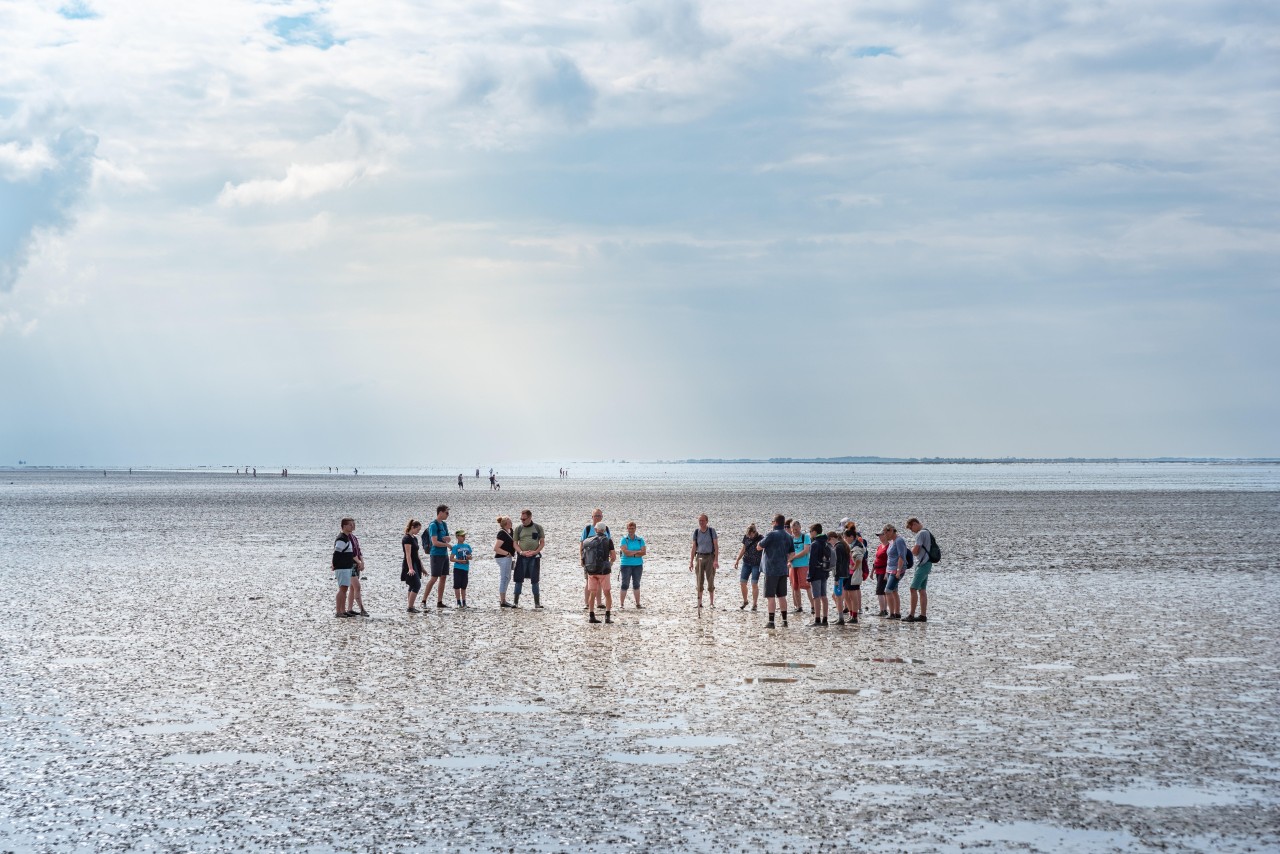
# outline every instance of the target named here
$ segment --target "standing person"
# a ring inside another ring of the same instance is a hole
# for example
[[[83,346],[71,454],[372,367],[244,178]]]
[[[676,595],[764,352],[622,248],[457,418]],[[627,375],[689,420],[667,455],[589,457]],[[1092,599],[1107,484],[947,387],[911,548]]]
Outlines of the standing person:
[[[469,570],[471,561],[472,549],[470,545],[466,544],[466,530],[458,529],[456,535],[457,543],[451,547],[451,557],[453,561],[453,585],[457,607],[466,608],[466,591],[469,585]]]
[[[591,587],[590,598],[589,623],[600,623],[596,616],[596,601],[602,598],[604,602],[606,624],[611,623],[611,585],[610,580],[611,566],[615,556],[615,547],[604,523],[598,523],[594,529],[593,536],[582,543],[585,565]]]
[[[857,624],[862,605],[861,598],[861,585],[867,575],[866,566],[866,549],[854,530],[847,529],[838,544],[838,552],[842,551],[848,561],[849,575],[844,588],[843,606],[849,612],[849,624]]]
[[[512,532],[512,523],[510,518],[506,516],[498,516],[497,521],[499,528],[494,546],[494,556],[499,569],[499,580],[500,608],[507,608],[511,607],[507,600],[507,591],[511,579],[513,558],[515,554],[515,541]]]
[[[421,613],[419,609],[415,607],[415,600],[421,588],[421,581],[423,574],[423,567],[419,552],[419,536],[422,526],[416,519],[410,519],[406,527],[402,541],[402,548],[404,555],[402,563],[401,580],[408,585],[408,603],[407,612],[412,613]],[[425,605],[426,596],[423,600]]]
[[[749,580],[751,589],[751,610],[757,610],[762,553],[757,547],[763,538],[759,533],[755,524],[750,523],[742,539],[742,548],[735,559],[734,568],[738,569],[741,562],[740,579],[742,602],[740,609],[745,609],[748,603],[747,592]]]
[[[787,583],[791,558],[795,548],[792,537],[786,528],[784,515],[778,514],[774,519],[774,527],[755,547],[764,555],[765,573],[765,594],[767,602],[768,616],[767,629],[775,629],[775,607],[779,609],[783,628],[787,627]]]
[[[457,484],[460,491],[465,489],[464,483],[464,479],[462,473],[459,473],[457,477]]]
[[[930,557],[933,546],[933,538],[931,532],[924,528],[918,518],[912,516],[907,522],[907,527],[916,537],[911,549],[915,559],[916,566],[910,586],[910,599],[909,614],[903,622],[927,622],[927,595],[926,588],[932,564]],[[920,611],[919,617],[914,616],[918,600]]]
[[[887,582],[887,542],[886,535],[882,532],[878,537],[879,543],[876,549],[872,566],[875,576],[875,589],[879,607],[878,617],[884,617],[888,616],[886,588]]]
[[[588,610],[591,606],[602,604],[598,602],[593,602],[591,598],[591,592],[590,576],[587,568],[584,549],[584,543],[595,535],[595,527],[603,521],[603,511],[599,508],[595,508],[591,514],[591,522],[584,527],[580,537],[580,560],[584,573],[584,610]],[[605,527],[606,535],[611,536],[607,526]]]
[[[832,564],[832,552],[823,533],[823,526],[819,523],[814,523],[810,528],[811,542],[807,575],[811,593],[810,599],[814,616],[812,627],[827,627],[828,607],[828,582],[830,577]]]
[[[349,597],[349,609],[356,615],[364,617],[369,616],[363,605],[362,596],[362,579],[365,568],[361,546],[354,532],[356,525],[355,520],[348,517],[343,522],[350,522],[351,527],[350,538],[354,551],[355,565],[352,571],[352,582]]]
[[[350,518],[343,518],[340,523],[340,531],[335,540],[331,564],[338,586],[335,605],[335,617],[342,618],[351,617],[357,615],[351,609],[349,600],[352,581],[352,573],[356,566],[355,549],[351,534],[354,529],[354,520]]]
[[[715,609],[715,588],[714,583],[715,573],[718,568],[718,538],[714,528],[709,527],[707,514],[701,514],[698,519],[698,527],[693,531],[689,568],[691,572],[696,572],[696,581],[699,609],[703,607],[702,600],[704,585],[707,589],[711,608]]]
[[[539,585],[540,577],[540,560],[545,544],[545,532],[541,525],[533,522],[533,513],[526,508],[520,513],[521,524],[516,527],[514,533],[516,544],[516,560],[514,574],[515,589],[513,607],[518,607],[524,580],[529,579],[536,609],[541,609]]]
[[[434,586],[437,593],[437,609],[449,608],[443,601],[443,593],[449,573],[449,550],[451,543],[447,521],[449,514],[449,509],[447,505],[442,504],[437,507],[435,520],[429,524],[423,538],[423,544],[428,550],[430,566],[430,577],[423,595],[423,603],[424,609]]]
[[[621,595],[619,609],[624,607],[628,588],[633,590],[636,609],[642,609],[640,598],[640,588],[643,569],[643,559],[647,552],[645,540],[637,535],[637,523],[629,520],[626,526],[626,534],[620,541],[620,557]]]
[[[489,480],[491,491],[494,491],[496,486],[496,475],[490,469]]]
[[[886,582],[885,591],[890,620],[901,620],[900,605],[899,583],[907,568],[907,556],[909,552],[905,539],[898,535],[896,527],[891,524],[886,524],[882,531],[887,547],[886,555],[887,559]]]
[[[814,598],[811,592],[808,577],[809,556],[812,540],[808,534],[804,533],[799,520],[791,520],[790,525],[790,530],[793,540],[794,553],[791,564],[791,578],[794,609],[797,613],[803,613],[803,608],[801,604],[801,596],[802,590],[807,597],[812,611]]]
[[[832,557],[833,591],[839,626],[844,624],[844,614],[847,608],[851,586],[855,581],[851,575],[850,549],[840,533],[834,530],[827,534],[828,545],[831,549]],[[849,617],[852,622],[856,612]],[[855,582],[860,583],[860,577]]]

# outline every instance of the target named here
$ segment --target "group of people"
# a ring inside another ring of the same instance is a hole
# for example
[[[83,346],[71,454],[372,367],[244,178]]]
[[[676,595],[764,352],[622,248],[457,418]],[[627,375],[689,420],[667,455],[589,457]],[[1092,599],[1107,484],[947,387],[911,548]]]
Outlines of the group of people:
[[[762,577],[768,617],[767,628],[788,627],[788,614],[803,614],[807,603],[814,628],[827,626],[833,608],[839,625],[857,625],[863,607],[862,586],[874,580],[879,618],[927,623],[927,585],[932,566],[942,559],[937,539],[913,516],[905,523],[914,540],[909,544],[892,523],[884,525],[878,535],[879,545],[873,550],[851,519],[842,519],[837,529],[826,531],[821,523],[811,524],[806,532],[801,522],[778,514],[770,531],[762,536],[754,522],[745,529],[733,565],[739,577],[742,610],[758,610]],[[449,532],[449,507],[441,503],[429,525],[410,518],[402,538],[401,581],[407,585],[407,613],[419,613],[428,608],[433,591],[436,609],[466,608],[473,551],[464,529]],[[584,577],[583,600],[589,623],[613,623],[614,606],[611,578],[615,561],[620,573],[619,611],[624,608],[630,591],[635,609],[643,609],[640,593],[647,547],[633,520],[625,524],[626,533],[616,544],[599,507],[579,535],[579,555]],[[535,610],[543,608],[540,588],[542,555],[547,541],[544,527],[533,521],[533,512],[525,508],[514,526],[509,516],[499,516],[492,554],[499,570],[499,608],[518,608],[527,582]],[[360,577],[365,565],[352,518],[344,518],[334,545],[333,567],[338,583],[336,617],[367,616],[360,593]],[[691,534],[688,569],[694,576],[698,609],[706,596],[715,608],[715,581],[721,557],[718,533],[703,513]],[[902,617],[899,584],[911,569],[908,615]],[[451,580],[455,605],[445,604],[445,589]]]

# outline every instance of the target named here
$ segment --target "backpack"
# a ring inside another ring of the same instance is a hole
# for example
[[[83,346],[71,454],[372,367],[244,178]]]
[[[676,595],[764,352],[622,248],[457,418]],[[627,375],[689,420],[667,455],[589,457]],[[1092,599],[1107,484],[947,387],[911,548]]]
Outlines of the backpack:
[[[928,559],[930,563],[935,564],[942,560],[942,554],[936,538],[930,530],[930,544],[928,550]]]
[[[905,548],[905,568],[912,568],[914,564],[914,558],[912,552],[910,548]]]
[[[584,549],[585,567],[589,570],[596,570],[609,567],[608,558],[610,541],[607,536],[598,535],[585,542]]]
[[[831,556],[830,547],[824,538],[819,538],[819,540],[812,542],[810,554],[810,569],[818,571],[826,571],[830,569],[831,561]]]

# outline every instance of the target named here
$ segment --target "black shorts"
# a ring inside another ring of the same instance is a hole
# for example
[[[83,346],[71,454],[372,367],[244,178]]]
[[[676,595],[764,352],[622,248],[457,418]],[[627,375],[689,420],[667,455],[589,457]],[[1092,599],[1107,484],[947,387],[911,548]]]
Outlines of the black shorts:
[[[421,581],[422,573],[420,567],[414,574],[410,575],[406,573],[402,573],[402,579],[408,586],[409,592],[418,593],[421,588]]]
[[[764,594],[766,598],[785,598],[787,594],[787,585],[788,577],[784,575],[782,576],[767,575],[765,578],[765,590]]]
[[[453,588],[456,590],[464,590],[468,588],[469,570],[454,568],[453,573]]]
[[[540,580],[540,554],[531,557],[517,556],[514,571],[513,579],[516,584],[520,584],[527,580],[534,584],[538,584]]]
[[[449,573],[449,559],[447,555],[430,555],[430,573],[432,577],[447,577]]]
[[[876,575],[876,595],[885,595],[885,590],[887,575],[881,574]]]

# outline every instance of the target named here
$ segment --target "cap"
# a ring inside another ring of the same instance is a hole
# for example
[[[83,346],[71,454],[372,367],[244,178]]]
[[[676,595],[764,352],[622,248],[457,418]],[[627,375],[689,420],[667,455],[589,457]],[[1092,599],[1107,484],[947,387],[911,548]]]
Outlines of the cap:
[[[466,536],[467,532],[463,529],[457,529],[455,533],[459,536]]]

